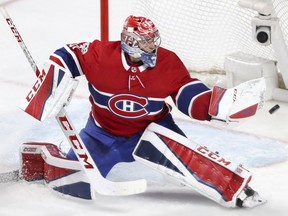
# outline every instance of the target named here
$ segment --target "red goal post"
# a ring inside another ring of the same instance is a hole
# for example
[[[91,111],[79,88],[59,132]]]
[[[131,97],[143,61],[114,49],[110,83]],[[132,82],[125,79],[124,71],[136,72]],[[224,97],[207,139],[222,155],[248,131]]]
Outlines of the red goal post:
[[[109,39],[109,0],[101,0],[100,3],[100,16],[101,36],[101,40],[104,41],[108,41]]]

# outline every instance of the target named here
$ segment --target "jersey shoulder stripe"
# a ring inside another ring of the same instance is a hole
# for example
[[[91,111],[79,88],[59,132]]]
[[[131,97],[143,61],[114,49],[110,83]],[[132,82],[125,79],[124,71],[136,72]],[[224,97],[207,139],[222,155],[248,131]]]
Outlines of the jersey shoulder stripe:
[[[58,58],[58,60],[56,61],[64,62],[67,66],[73,77],[75,77],[83,75],[83,72],[78,60],[74,52],[67,46],[65,46],[55,51],[53,56],[54,56],[51,60]]]

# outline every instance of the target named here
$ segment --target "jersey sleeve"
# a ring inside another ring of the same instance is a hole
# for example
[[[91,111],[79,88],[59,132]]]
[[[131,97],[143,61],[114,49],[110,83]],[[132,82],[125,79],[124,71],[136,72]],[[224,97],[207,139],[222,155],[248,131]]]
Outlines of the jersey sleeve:
[[[191,118],[199,120],[210,120],[211,118],[208,113],[211,95],[211,91],[206,85],[196,78],[192,78],[184,65],[180,59],[176,55],[175,63],[177,64],[177,68],[176,68],[178,76],[176,80],[176,77],[174,80],[173,86],[175,86],[174,92],[171,96],[175,104],[180,111],[185,114]]]
[[[208,113],[211,95],[211,90],[201,82],[198,80],[191,80],[191,81],[181,87],[177,93],[174,99],[176,105],[179,110],[190,117],[194,119],[201,120],[210,120],[211,118],[209,114]]]
[[[96,62],[98,51],[97,53],[97,47],[98,41],[95,41],[91,43],[89,42],[84,42],[80,43],[68,44],[61,48],[56,50],[50,57],[49,59],[55,63],[69,70],[74,78],[78,76],[84,75],[87,68],[88,67],[90,67],[92,61],[95,66]]]

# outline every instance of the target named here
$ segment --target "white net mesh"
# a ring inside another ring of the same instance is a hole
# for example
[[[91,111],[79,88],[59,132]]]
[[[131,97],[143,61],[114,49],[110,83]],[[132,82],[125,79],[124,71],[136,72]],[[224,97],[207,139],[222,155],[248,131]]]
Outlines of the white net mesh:
[[[223,70],[225,56],[232,53],[240,51],[270,59],[274,59],[274,52],[271,46],[264,47],[253,42],[252,37],[251,18],[257,15],[257,12],[239,7],[238,0],[180,0],[176,1],[162,0],[135,0],[135,15],[141,15],[149,17],[159,28],[162,39],[162,47],[170,49],[176,52],[190,70],[198,71],[219,70]],[[288,0],[274,0],[273,2],[277,15],[280,19],[280,23],[286,42],[288,46]]]

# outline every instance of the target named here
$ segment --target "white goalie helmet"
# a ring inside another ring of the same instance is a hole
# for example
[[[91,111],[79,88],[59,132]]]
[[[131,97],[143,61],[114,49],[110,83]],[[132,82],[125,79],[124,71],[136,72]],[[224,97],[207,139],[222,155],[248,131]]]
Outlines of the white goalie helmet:
[[[144,17],[129,16],[125,21],[121,35],[121,46],[122,50],[131,56],[135,58],[139,58],[143,63],[149,67],[154,67],[156,64],[157,52],[161,42],[161,40],[158,29],[157,29],[152,21]]]

